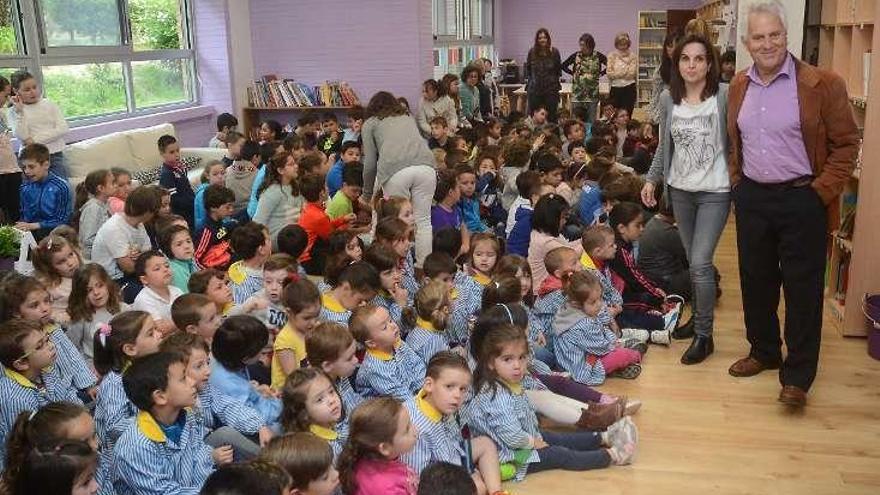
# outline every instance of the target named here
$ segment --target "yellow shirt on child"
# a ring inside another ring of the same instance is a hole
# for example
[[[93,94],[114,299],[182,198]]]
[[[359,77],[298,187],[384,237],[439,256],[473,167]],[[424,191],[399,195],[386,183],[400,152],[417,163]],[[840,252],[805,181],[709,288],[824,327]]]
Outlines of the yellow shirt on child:
[[[302,365],[303,360],[307,357],[304,337],[297,332],[288,322],[277,335],[274,342],[273,349],[274,352],[272,360],[271,373],[271,387],[276,390],[281,390],[285,384],[287,376],[283,371],[279,357],[279,352],[286,350],[293,352],[295,360]]]

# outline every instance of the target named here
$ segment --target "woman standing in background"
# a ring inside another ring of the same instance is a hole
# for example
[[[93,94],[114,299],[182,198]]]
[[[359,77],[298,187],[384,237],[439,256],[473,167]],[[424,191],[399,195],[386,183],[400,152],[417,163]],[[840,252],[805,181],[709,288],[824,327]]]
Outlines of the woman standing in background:
[[[524,68],[524,75],[528,79],[526,87],[529,111],[538,106],[544,106],[548,113],[548,121],[556,122],[559,102],[561,67],[561,57],[558,50],[551,45],[551,39],[549,31],[545,28],[541,28],[536,32],[534,46],[529,50]]]
[[[610,97],[611,103],[615,108],[627,110],[627,114],[631,115],[635,105],[637,96],[636,84],[638,65],[638,57],[630,50],[631,42],[629,34],[621,32],[614,39],[615,51],[608,56],[608,66],[607,73],[611,87]]]

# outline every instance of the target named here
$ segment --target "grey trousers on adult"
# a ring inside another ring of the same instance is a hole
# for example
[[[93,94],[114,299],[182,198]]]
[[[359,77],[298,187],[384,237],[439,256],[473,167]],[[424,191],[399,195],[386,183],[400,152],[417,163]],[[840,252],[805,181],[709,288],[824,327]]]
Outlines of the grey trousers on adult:
[[[729,215],[731,198],[728,192],[719,193],[711,192],[690,192],[668,187],[668,191],[677,225],[689,262],[689,269],[693,288],[694,330],[697,335],[711,336],[713,332],[717,285],[713,262],[714,253]]]
[[[421,267],[424,260],[431,251],[432,247],[431,207],[437,179],[435,168],[423,165],[417,165],[403,168],[390,177],[383,186],[383,192],[386,197],[395,196],[407,198],[412,204],[415,222],[415,236],[416,266]]]

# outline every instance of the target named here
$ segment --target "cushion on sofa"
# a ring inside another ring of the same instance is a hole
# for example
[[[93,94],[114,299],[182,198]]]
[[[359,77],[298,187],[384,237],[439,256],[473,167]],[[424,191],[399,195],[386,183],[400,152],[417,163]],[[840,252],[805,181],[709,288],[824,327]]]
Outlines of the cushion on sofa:
[[[129,143],[131,151],[131,158],[133,162],[130,166],[131,171],[149,170],[161,165],[162,161],[161,155],[158,149],[158,139],[163,135],[169,135],[176,136],[174,127],[171,123],[166,123],[150,127],[135,129],[124,131],[125,137]]]
[[[64,151],[66,164],[71,177],[85,177],[89,172],[102,168],[108,168],[116,166],[127,167],[131,154],[129,142],[120,132],[107,135],[67,145]]]

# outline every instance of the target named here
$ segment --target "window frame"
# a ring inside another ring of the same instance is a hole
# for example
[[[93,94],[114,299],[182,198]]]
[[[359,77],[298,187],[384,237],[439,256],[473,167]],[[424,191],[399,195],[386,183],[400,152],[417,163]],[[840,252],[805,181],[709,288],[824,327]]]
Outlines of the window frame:
[[[119,10],[120,44],[110,46],[75,46],[49,47],[42,26],[42,17],[39,10],[41,0],[9,0],[12,10],[10,17],[15,25],[16,40],[19,50],[19,54],[0,54],[0,68],[26,68],[37,80],[40,87],[44,89],[43,67],[105,63],[121,64],[125,91],[126,110],[79,117],[65,117],[71,128],[136,117],[198,106],[201,100],[198,82],[198,64],[195,37],[195,17],[193,13],[193,0],[176,0],[180,6],[182,48],[138,51],[134,48],[129,9],[129,0],[114,0]],[[163,61],[167,60],[186,60],[189,74],[184,89],[189,94],[190,100],[139,107],[135,98],[135,84],[132,63],[146,61]]]

